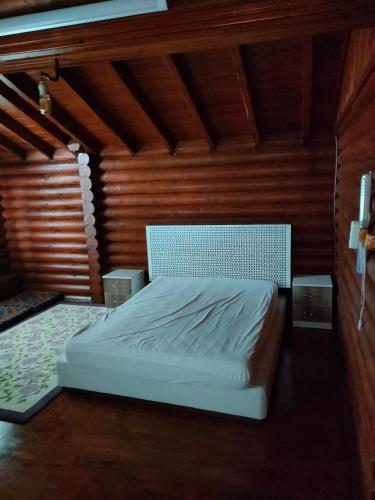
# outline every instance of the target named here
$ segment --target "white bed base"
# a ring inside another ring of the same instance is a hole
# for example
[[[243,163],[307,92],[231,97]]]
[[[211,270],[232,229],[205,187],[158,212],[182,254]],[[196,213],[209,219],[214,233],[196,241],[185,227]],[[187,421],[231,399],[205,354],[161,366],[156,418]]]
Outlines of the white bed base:
[[[222,389],[215,387],[176,383],[169,383],[132,377],[125,377],[121,375],[75,365],[67,362],[64,354],[58,358],[57,367],[59,385],[69,388],[80,389],[165,403],[257,419],[264,419],[266,416],[271,393],[285,318],[285,297],[278,297],[278,308],[271,341],[262,346],[262,355],[256,366],[256,370],[252,379],[256,385],[243,389]]]
[[[291,287],[291,226],[287,224],[266,224],[264,225],[195,225],[147,226],[146,230],[150,280],[158,276],[181,277],[220,277],[270,280],[277,283],[279,287]],[[252,387],[241,389],[221,389],[216,387],[164,382],[131,377],[84,367],[68,363],[63,353],[57,360],[58,382],[60,386],[106,393],[196,408],[262,420],[266,416],[277,362],[285,315],[285,301],[279,297],[279,312],[274,322],[274,331],[268,335],[268,341],[262,346],[252,378]]]

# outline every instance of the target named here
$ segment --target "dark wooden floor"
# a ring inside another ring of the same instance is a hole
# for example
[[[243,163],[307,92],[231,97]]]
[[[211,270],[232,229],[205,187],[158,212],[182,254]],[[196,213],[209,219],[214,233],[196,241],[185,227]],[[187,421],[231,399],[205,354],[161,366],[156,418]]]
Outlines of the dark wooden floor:
[[[351,500],[357,497],[358,490],[345,383],[332,333],[297,329],[288,332],[283,348],[270,414],[265,422],[254,422],[146,402],[74,392],[65,392],[24,427],[0,422],[0,500],[131,499],[232,499],[277,500]]]

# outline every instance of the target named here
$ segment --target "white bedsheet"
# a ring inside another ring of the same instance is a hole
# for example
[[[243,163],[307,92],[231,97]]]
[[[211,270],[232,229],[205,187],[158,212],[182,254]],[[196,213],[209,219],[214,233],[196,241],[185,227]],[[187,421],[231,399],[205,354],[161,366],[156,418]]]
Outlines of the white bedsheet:
[[[96,367],[100,370],[162,381],[237,388],[247,387],[251,382],[251,355],[262,342],[259,338],[263,327],[272,312],[272,305],[277,294],[277,287],[273,282],[251,280],[219,278],[173,278],[159,277],[123,305],[110,311],[106,315],[65,342],[65,356],[70,363],[88,367]]]

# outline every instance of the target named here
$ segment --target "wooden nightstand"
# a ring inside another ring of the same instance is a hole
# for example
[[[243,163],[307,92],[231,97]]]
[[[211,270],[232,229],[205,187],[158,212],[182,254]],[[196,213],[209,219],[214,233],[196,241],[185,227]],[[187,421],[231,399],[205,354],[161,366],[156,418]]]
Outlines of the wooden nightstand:
[[[103,276],[105,303],[108,307],[117,307],[128,300],[140,290],[144,287],[145,283],[143,270],[139,270],[117,269]]]
[[[332,329],[332,293],[333,287],[330,275],[321,275],[319,276],[304,276],[294,277],[292,282],[293,298],[293,326],[324,329]]]

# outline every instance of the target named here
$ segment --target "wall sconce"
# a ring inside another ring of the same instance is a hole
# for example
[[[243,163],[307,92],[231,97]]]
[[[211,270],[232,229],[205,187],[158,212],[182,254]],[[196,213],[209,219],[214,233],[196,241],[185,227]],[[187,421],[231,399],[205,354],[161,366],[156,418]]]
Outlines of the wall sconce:
[[[39,100],[40,110],[41,114],[46,115],[50,115],[52,111],[52,101],[51,97],[48,92],[47,81],[58,81],[60,76],[60,71],[59,62],[57,58],[55,61],[55,76],[51,76],[47,73],[43,72],[41,74],[41,80],[38,85]]]

